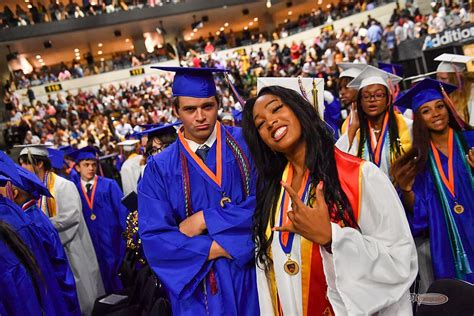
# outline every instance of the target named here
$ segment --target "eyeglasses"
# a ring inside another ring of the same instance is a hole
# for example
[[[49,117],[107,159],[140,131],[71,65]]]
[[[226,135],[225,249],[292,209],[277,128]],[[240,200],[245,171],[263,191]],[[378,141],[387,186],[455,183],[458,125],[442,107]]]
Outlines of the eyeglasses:
[[[164,150],[165,146],[160,146],[162,147],[153,147],[146,153],[149,155],[154,155],[158,153],[159,153]]]
[[[386,94],[384,93],[378,93],[374,94],[364,94],[362,95],[362,99],[365,101],[370,101],[372,98],[377,101],[383,100],[386,96]]]

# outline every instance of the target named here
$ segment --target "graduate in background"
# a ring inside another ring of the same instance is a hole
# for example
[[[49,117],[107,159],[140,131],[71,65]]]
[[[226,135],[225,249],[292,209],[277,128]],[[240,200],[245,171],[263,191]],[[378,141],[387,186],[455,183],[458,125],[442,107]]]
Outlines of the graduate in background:
[[[41,238],[35,227],[29,218],[18,205],[13,202],[13,198],[12,181],[20,185],[22,181],[12,160],[2,151],[0,151],[0,220],[10,225],[23,241],[31,252],[42,275],[35,272],[31,275],[33,283],[39,286],[33,291],[42,308],[32,313],[31,315],[43,313],[46,315],[68,315],[68,310],[57,280],[50,260],[41,242]],[[27,295],[31,295],[31,287],[23,288],[28,285],[21,281],[22,274],[22,270],[0,270],[1,282],[7,286],[0,286],[0,301],[10,313],[7,315],[23,315],[30,307],[23,306],[27,302],[31,302],[34,307],[34,296],[30,299]],[[18,295],[26,297],[19,299],[13,299]],[[25,252],[18,249],[17,255]],[[24,293],[16,292],[24,289]],[[5,253],[6,257],[0,256],[5,259],[9,254]],[[8,264],[14,263],[17,260],[7,263]],[[35,263],[30,262],[34,267]]]
[[[345,120],[343,124],[341,129],[341,133],[345,133],[347,129],[348,124],[350,124],[354,118],[351,117],[357,113],[356,106],[357,89],[348,87],[349,82],[351,82],[354,78],[358,76],[367,65],[366,64],[346,63],[338,63],[337,65],[342,71],[340,72],[338,81],[337,81],[339,93],[339,97],[342,104],[341,117]]]
[[[93,245],[82,212],[82,208],[81,199],[74,183],[59,176],[51,171],[51,163],[48,156],[47,146],[41,145],[27,145],[21,150],[19,158],[19,164],[26,169],[36,174],[43,182],[53,197],[53,198],[42,197],[39,202],[40,209],[47,215],[59,234],[62,243],[69,260],[70,265],[75,277],[77,292],[81,309],[82,315],[89,315],[92,311],[94,303],[96,298],[104,294],[104,289]]]
[[[252,218],[255,206],[255,178],[240,128],[223,127],[217,120],[219,103],[212,73],[226,70],[200,68],[160,67],[158,69],[176,72],[173,83],[174,110],[183,124],[178,133],[178,140],[159,154],[149,159],[142,179],[139,184],[138,197],[139,230],[144,251],[149,264],[163,283],[171,301],[173,315],[258,315],[258,302],[256,288],[254,258],[254,245],[251,238],[252,228]]]
[[[455,86],[430,79],[424,79],[395,103],[412,108],[415,115],[413,128],[414,136],[413,148],[398,160],[393,167],[393,174],[400,190],[414,237],[429,234],[429,251],[419,252],[420,262],[428,262],[420,265],[420,274],[424,290],[434,279],[455,278],[474,283],[474,180],[473,176],[474,160],[474,131],[463,131],[459,124],[459,119],[454,109],[449,106],[448,94],[456,90]]]
[[[120,202],[124,195],[115,181],[101,176],[97,176],[97,166],[98,162],[96,149],[92,147],[85,147],[70,154],[75,160],[75,166],[76,170],[80,176],[80,181],[75,183],[80,194],[82,202],[82,212],[87,224],[88,229],[94,246],[102,277],[106,294],[114,293],[123,288],[118,275],[118,272],[125,253],[125,245],[122,235],[125,228],[128,211]]]
[[[52,265],[54,273],[59,285],[68,309],[69,315],[81,315],[77,294],[74,276],[57,231],[47,217],[37,206],[37,201],[43,196],[51,197],[50,193],[41,181],[36,175],[17,165],[17,171],[22,181],[21,185],[13,182],[13,201],[20,206],[30,219],[32,224],[36,229],[36,231]]]
[[[415,248],[403,208],[391,182],[375,165],[344,153],[335,148],[332,135],[311,104],[297,92],[280,86],[268,86],[259,91],[257,99],[246,102],[243,114],[243,131],[259,173],[259,180],[255,218],[254,239],[257,245],[257,274],[260,311],[262,315],[408,315],[412,313],[408,290],[417,273],[417,261]]]
[[[124,160],[121,166],[120,170],[123,192],[125,196],[131,192],[137,192],[137,186],[141,173],[141,162],[143,158],[143,155],[137,153],[137,147],[140,140],[134,139],[130,139],[116,144],[121,147],[124,156]]]
[[[336,146],[343,151],[349,153],[365,160],[370,161],[377,165],[385,174],[390,175],[390,167],[393,161],[409,149],[411,145],[411,129],[412,121],[405,117],[401,114],[394,111],[393,104],[393,96],[391,92],[390,87],[398,83],[402,78],[368,65],[361,73],[348,84],[348,87],[358,88],[357,101],[357,115],[352,116],[353,119],[347,130],[337,141]]]

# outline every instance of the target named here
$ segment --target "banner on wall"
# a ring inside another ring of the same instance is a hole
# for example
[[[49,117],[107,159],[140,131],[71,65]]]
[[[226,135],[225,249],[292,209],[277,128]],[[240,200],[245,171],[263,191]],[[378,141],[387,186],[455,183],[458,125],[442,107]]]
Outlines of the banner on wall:
[[[423,50],[427,50],[440,48],[445,46],[454,45],[463,45],[474,41],[474,23],[469,23],[462,26],[452,29],[446,30],[442,32],[435,34],[427,35],[424,40]]]

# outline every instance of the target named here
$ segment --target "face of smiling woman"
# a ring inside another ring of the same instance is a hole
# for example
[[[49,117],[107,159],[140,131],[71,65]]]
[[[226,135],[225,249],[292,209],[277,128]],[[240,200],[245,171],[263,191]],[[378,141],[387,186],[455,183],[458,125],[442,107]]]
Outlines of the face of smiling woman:
[[[300,122],[291,108],[287,105],[278,97],[271,94],[267,94],[259,97],[256,101],[253,110],[254,123],[262,140],[271,150],[285,154],[290,154],[296,151],[298,147],[302,145],[302,135]]]
[[[445,104],[442,100],[434,100],[424,104],[420,107],[418,111],[427,128],[432,132],[444,132],[448,128],[449,120],[449,114]]]

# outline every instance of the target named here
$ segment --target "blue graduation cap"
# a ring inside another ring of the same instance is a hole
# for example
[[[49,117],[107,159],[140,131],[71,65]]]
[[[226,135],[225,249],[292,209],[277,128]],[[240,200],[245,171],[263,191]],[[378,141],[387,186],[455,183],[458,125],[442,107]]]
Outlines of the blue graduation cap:
[[[167,71],[174,72],[176,73],[173,81],[172,90],[174,97],[181,96],[200,98],[207,98],[217,95],[216,88],[213,76],[213,73],[218,72],[225,72],[229,71],[225,69],[209,68],[177,67],[172,67],[156,66],[151,68]]]
[[[69,156],[70,154],[76,150],[76,149],[69,145],[65,146],[61,146],[57,149],[63,152],[65,156]]]
[[[57,149],[49,148],[48,149],[49,157],[51,164],[52,167],[56,169],[62,169],[64,165],[64,160],[65,152]]]
[[[21,179],[22,183],[18,184],[14,182],[14,185],[33,196],[36,199],[43,195],[49,197],[53,196],[52,195],[40,179],[33,173],[25,169],[20,166],[16,165],[16,169]]]
[[[83,160],[97,160],[98,158],[97,156],[98,150],[91,146],[88,146],[77,150],[73,152],[68,155],[77,163],[78,163]]]
[[[2,183],[2,185],[8,181],[10,181],[16,184],[21,185],[22,181],[20,176],[17,171],[15,162],[5,153],[6,152],[0,151],[0,177],[1,175],[0,183]]]
[[[449,94],[457,89],[457,87],[449,84],[428,78],[426,78],[415,86],[409,90],[402,96],[397,99],[394,103],[394,105],[399,106],[406,108],[411,108],[415,112],[424,104],[431,101],[435,100],[444,99],[442,89],[444,89],[447,94]]]
[[[379,62],[378,64],[378,68],[387,72],[391,73],[400,77],[403,77],[403,68],[401,65],[397,64],[392,64]]]
[[[141,132],[136,133],[132,136],[139,138],[140,138],[144,136],[149,136],[151,135],[155,137],[158,136],[169,134],[176,133],[176,128],[174,127],[181,124],[181,122],[179,121],[174,123],[169,124],[165,124],[153,127],[145,130]]]

